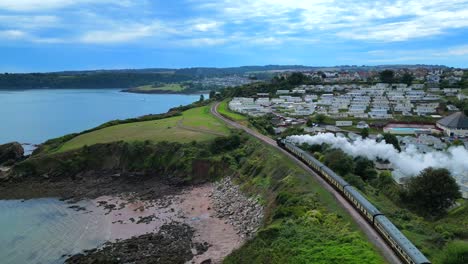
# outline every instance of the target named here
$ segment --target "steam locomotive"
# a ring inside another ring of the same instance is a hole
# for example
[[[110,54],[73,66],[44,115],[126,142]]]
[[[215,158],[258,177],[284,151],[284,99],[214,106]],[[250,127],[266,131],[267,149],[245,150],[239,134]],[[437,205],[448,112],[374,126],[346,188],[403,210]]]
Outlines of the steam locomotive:
[[[431,263],[401,232],[389,219],[374,206],[352,186],[348,183],[340,176],[335,173],[329,168],[309,154],[293,144],[284,139],[277,139],[277,145],[289,152],[307,164],[336,189],[363,215],[368,222],[370,222],[403,261],[409,264],[429,264]]]

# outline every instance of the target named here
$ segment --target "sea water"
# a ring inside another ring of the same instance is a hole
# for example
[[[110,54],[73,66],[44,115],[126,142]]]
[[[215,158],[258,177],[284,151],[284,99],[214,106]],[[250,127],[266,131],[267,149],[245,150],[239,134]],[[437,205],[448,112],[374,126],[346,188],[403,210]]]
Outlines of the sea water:
[[[49,139],[62,136],[66,134],[80,132],[97,126],[110,120],[131,118],[149,114],[155,114],[167,112],[170,108],[188,104],[199,100],[200,95],[160,94],[140,94],[120,92],[120,89],[37,89],[35,90],[14,91],[0,90],[0,144],[15,141],[23,143],[39,144]]]

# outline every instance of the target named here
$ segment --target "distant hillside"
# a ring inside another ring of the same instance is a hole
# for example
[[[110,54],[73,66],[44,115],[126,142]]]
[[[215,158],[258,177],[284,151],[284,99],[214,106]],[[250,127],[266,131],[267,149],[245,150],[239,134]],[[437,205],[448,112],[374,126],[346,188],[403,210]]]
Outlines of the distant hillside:
[[[371,71],[387,69],[416,68],[447,68],[446,66],[436,65],[393,65],[371,66],[362,66],[348,65],[329,67],[317,67],[298,65],[267,65],[265,66],[249,66],[222,68],[206,67],[200,67],[176,69],[162,68],[134,69],[104,70],[82,71],[70,71],[46,73],[32,73],[18,74],[10,73],[0,74],[0,89],[28,89],[51,88],[128,88],[155,83],[169,83],[198,80],[206,78],[221,77],[236,75],[240,76],[254,74],[261,79],[268,79],[276,72],[299,71]]]
[[[20,74],[0,74],[0,89],[29,89],[52,88],[129,88],[158,82],[161,83],[169,83],[193,80],[193,77],[170,73],[133,72],[104,71],[95,71],[97,72],[77,73],[42,73]]]

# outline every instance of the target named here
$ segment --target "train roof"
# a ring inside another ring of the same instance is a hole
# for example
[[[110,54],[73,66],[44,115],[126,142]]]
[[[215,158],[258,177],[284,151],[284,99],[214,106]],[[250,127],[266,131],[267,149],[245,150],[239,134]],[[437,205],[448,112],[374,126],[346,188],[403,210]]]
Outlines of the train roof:
[[[342,177],[338,175],[333,171],[322,163],[313,157],[312,155],[293,144],[288,142],[284,143],[287,144],[296,149],[308,158],[312,160],[313,162],[317,163],[318,166],[331,177],[335,179],[340,185],[344,187],[348,185],[349,185],[349,183],[345,181]]]
[[[414,262],[418,264],[427,263],[431,262],[416,248],[412,242],[407,239],[404,235],[387,217],[383,215],[377,216],[375,221],[379,223],[387,232],[391,236],[395,242],[397,242],[402,249],[408,254]]]
[[[375,216],[377,214],[381,214],[381,212],[371,203],[360,193],[353,187],[352,186],[348,186],[344,188],[346,188],[347,192],[349,192],[372,216]]]
[[[325,165],[318,160],[312,155],[309,153],[305,151],[303,151],[305,156],[310,159],[314,162],[321,168],[321,167],[325,167]]]
[[[337,181],[340,185],[344,187],[350,185],[350,184],[328,167],[323,165],[322,170],[326,173],[331,177]]]

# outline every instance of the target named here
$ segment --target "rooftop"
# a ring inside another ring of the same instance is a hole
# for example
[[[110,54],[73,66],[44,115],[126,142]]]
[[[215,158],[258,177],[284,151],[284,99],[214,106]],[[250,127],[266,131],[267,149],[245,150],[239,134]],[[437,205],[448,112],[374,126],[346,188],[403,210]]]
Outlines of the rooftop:
[[[457,112],[445,117],[438,121],[436,122],[440,125],[450,128],[464,129],[468,129],[468,117],[462,112]]]

